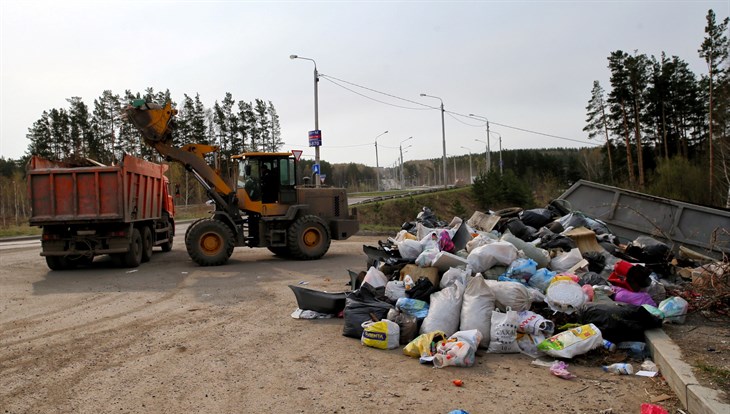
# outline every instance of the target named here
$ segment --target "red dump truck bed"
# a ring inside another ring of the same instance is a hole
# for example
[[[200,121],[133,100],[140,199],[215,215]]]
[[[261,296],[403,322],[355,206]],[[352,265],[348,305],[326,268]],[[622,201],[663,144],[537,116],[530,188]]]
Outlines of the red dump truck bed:
[[[43,227],[41,252],[51,270],[63,270],[91,264],[95,256],[108,254],[117,265],[128,267],[135,267],[151,258],[153,247],[158,246],[164,251],[171,251],[174,234],[174,205],[168,191],[168,179],[163,175],[169,166],[152,163],[130,156],[125,156],[122,162],[114,166],[74,166],[51,161],[34,156],[27,165],[28,191],[31,202],[30,224]]]
[[[157,219],[161,216],[166,194],[162,187],[166,185],[164,174],[169,166],[152,163],[127,155],[118,166],[70,167],[34,156],[28,164],[28,192],[30,196],[32,211],[29,221],[30,225],[41,225],[65,223],[69,224],[93,221],[103,222],[118,221],[128,223],[143,220]]]

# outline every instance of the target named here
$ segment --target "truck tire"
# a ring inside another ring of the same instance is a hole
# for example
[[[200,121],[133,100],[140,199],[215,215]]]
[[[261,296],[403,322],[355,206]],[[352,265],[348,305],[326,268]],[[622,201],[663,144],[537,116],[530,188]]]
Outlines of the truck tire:
[[[118,255],[122,266],[130,268],[139,266],[142,260],[143,250],[143,243],[141,234],[137,228],[133,228],[130,240],[128,252]]]
[[[142,237],[142,255],[141,262],[147,262],[151,259],[153,250],[154,241],[152,232],[149,226],[144,226],[141,233]]]
[[[300,260],[313,260],[321,258],[328,250],[331,242],[330,232],[326,224],[320,217],[312,215],[307,215],[296,219],[287,232],[287,245],[290,256]]]
[[[204,219],[197,222],[188,230],[185,242],[187,251],[192,260],[199,265],[204,266],[214,266],[221,265],[227,262],[233,252],[234,244],[234,237],[232,232],[228,226],[220,221],[212,219]]]
[[[66,257],[64,256],[45,256],[46,261],[48,268],[55,271],[59,271],[71,269],[75,267],[75,264]]]

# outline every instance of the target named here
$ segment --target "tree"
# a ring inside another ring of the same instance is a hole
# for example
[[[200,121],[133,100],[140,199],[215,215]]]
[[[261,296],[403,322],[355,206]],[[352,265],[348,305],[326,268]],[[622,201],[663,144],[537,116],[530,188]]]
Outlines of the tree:
[[[254,110],[256,119],[256,126],[255,130],[258,134],[257,141],[261,142],[262,151],[272,151],[271,133],[270,126],[270,122],[268,118],[268,109],[265,102],[260,99],[255,99],[255,106]]]
[[[51,134],[49,116],[48,111],[43,111],[41,116],[28,130],[26,137],[30,142],[28,146],[27,153],[29,155],[37,155],[44,158],[53,158],[53,152],[51,148]]]
[[[100,154],[99,161],[105,163],[110,163],[114,160],[116,156],[121,155],[122,149],[117,141],[117,129],[120,123],[117,118],[121,112],[121,105],[119,96],[114,94],[111,90],[105,90],[99,98],[94,100],[94,108],[91,121],[94,138],[92,145],[96,145]]]
[[[70,134],[71,146],[76,157],[88,157],[86,145],[90,139],[91,132],[90,117],[87,105],[85,105],[80,97],[74,97],[67,99],[70,105],[69,111],[70,125]]]
[[[606,103],[604,99],[605,92],[597,79],[593,84],[593,88],[591,92],[591,97],[586,108],[587,112],[587,124],[582,130],[587,132],[590,140],[601,134],[605,137],[606,145],[606,149],[609,165],[609,170],[610,180],[612,181],[614,176],[611,149],[611,142],[608,129],[608,120],[606,114]]]
[[[610,105],[610,117],[612,124],[612,129],[616,134],[624,137],[626,150],[626,159],[629,182],[630,186],[634,186],[636,181],[632,159],[629,116],[627,104],[630,100],[630,86],[628,76],[628,71],[625,62],[628,56],[625,52],[619,50],[611,53],[608,59],[609,63],[608,67],[611,73],[610,81],[612,89],[608,96],[607,101]]]
[[[281,151],[280,150],[284,143],[281,137],[281,128],[280,124],[279,117],[273,104],[271,101],[268,101],[268,113],[270,118],[271,132],[271,146],[270,150],[273,152]]]
[[[714,160],[713,127],[713,97],[714,81],[716,76],[722,76],[722,71],[719,66],[728,58],[728,39],[726,34],[729,18],[726,17],[721,24],[717,24],[714,11],[710,9],[706,17],[707,23],[705,30],[706,36],[698,51],[701,58],[705,59],[708,67],[708,126],[709,130],[708,134],[709,154],[709,191],[711,200],[714,186]]]

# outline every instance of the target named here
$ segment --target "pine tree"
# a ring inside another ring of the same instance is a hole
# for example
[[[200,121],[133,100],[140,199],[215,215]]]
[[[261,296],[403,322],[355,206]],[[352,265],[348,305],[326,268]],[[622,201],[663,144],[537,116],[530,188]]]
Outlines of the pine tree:
[[[624,52],[619,50],[611,53],[608,59],[609,63],[609,69],[611,73],[610,81],[612,89],[608,96],[607,101],[610,105],[610,118],[613,132],[625,138],[626,156],[629,185],[634,186],[636,181],[631,150],[630,123],[630,119],[627,105],[630,101],[630,87],[628,71],[625,61],[629,56]]]
[[[105,90],[99,98],[94,100],[94,108],[91,122],[95,137],[94,144],[98,145],[98,152],[104,157],[100,157],[100,162],[107,163],[111,162],[122,153],[122,149],[117,141],[117,130],[120,124],[118,117],[121,111],[120,98],[110,90]]]
[[[715,86],[714,81],[716,77],[721,77],[722,73],[721,64],[728,58],[728,39],[726,34],[729,18],[726,17],[721,24],[717,24],[714,11],[710,9],[706,17],[707,23],[705,30],[706,36],[698,51],[701,58],[705,59],[708,67],[708,126],[709,130],[708,134],[709,154],[709,188],[710,198],[712,198],[714,183],[714,165],[713,120],[713,90]]]
[[[51,143],[52,151],[56,160],[66,160],[70,158],[72,150],[70,134],[70,121],[66,110],[62,108],[60,109],[53,108],[49,113],[51,136]]]
[[[265,102],[259,98],[255,99],[255,104],[256,130],[258,133],[258,141],[261,142],[262,151],[271,151],[272,146],[271,137],[270,122],[268,118],[268,109]]]
[[[73,151],[75,157],[87,157],[87,151],[86,144],[89,140],[89,136],[91,132],[88,107],[85,105],[80,97],[74,97],[67,99],[70,105],[69,111],[71,133],[70,134],[71,144]]]
[[[608,120],[606,114],[606,103],[604,99],[605,92],[597,79],[593,84],[593,88],[591,92],[591,97],[586,108],[587,112],[586,126],[582,130],[588,133],[589,139],[593,139],[600,134],[604,136],[606,143],[606,149],[609,165],[609,170],[610,180],[612,181],[614,176],[611,149],[611,142],[608,130]]]
[[[51,146],[51,133],[49,115],[47,111],[43,111],[41,116],[28,130],[26,137],[30,142],[28,146],[27,153],[29,155],[37,155],[44,158],[53,158],[53,152]]]
[[[259,151],[258,127],[255,114],[251,103],[243,101],[239,101],[238,105],[239,131],[242,137],[244,145],[243,144],[242,152],[251,151]]]
[[[271,151],[276,152],[280,151],[284,143],[281,136],[281,129],[279,117],[273,104],[271,101],[268,101],[268,112],[270,120],[271,130]]]

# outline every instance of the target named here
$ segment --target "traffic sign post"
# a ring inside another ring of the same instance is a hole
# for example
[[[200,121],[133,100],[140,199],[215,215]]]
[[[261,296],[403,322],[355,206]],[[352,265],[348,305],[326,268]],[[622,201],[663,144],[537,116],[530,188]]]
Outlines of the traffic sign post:
[[[289,152],[291,152],[297,162],[299,161],[303,153],[303,151],[301,150],[292,150]]]

